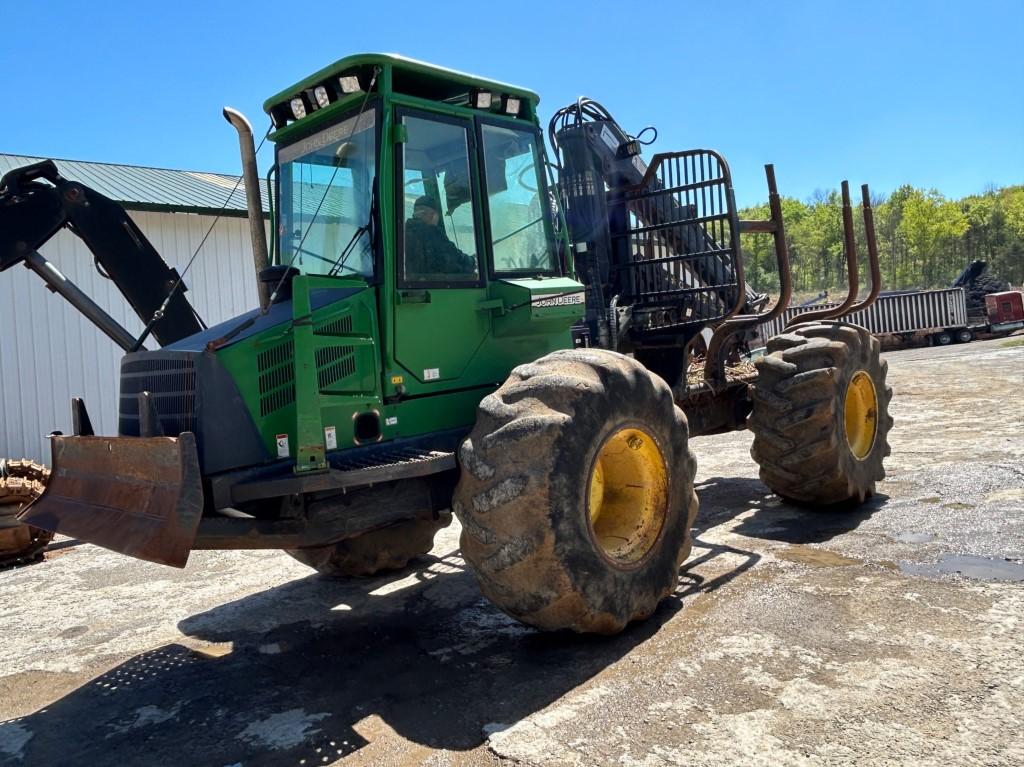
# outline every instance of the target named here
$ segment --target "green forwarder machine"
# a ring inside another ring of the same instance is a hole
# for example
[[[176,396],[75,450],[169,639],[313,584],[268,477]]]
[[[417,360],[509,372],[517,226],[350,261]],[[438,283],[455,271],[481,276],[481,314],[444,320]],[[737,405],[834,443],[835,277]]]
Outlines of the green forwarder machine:
[[[452,511],[461,520],[461,550],[487,597],[513,617],[540,628],[611,633],[648,614],[675,589],[697,507],[689,437],[750,427],[763,482],[782,497],[818,508],[862,502],[883,475],[890,395],[876,340],[841,317],[875,299],[880,287],[867,188],[863,189],[872,289],[860,304],[849,190],[843,182],[849,294],[840,307],[798,316],[798,325],[771,339],[755,370],[737,362],[756,326],[786,309],[790,286],[781,208],[769,165],[770,221],[738,221],[728,166],[713,150],[693,150],[641,158],[641,145],[598,104],[585,98],[557,112],[548,127],[555,162],[547,161],[534,92],[387,54],[346,57],[266,101],[275,146],[270,245],[266,245],[252,133],[241,114],[224,110],[239,132],[261,294],[259,309],[206,329],[185,298],[183,280],[166,265],[119,206],[43,163],[9,173],[0,185],[0,270],[24,262],[128,351],[122,360],[118,437],[94,436],[84,402],[72,402],[75,435],[52,435],[53,472],[44,492],[21,514],[23,523],[87,540],[128,555],[181,567],[194,549],[279,548],[324,573],[355,576],[403,566],[426,551]],[[37,249],[63,225],[82,237],[147,326],[135,339],[53,271]],[[740,233],[770,233],[775,242],[782,294],[773,306],[743,283]]]

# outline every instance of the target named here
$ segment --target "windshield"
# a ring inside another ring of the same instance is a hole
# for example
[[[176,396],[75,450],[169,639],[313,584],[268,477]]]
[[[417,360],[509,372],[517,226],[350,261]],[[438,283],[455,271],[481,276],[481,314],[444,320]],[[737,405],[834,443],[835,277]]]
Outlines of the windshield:
[[[357,121],[355,116],[279,150],[281,212],[279,228],[281,263],[293,265],[305,274],[372,277],[374,272],[372,237],[372,210],[373,190],[376,174],[376,113],[372,110],[362,114]]]
[[[548,213],[547,196],[542,194],[539,159],[534,133],[486,124],[482,128],[486,173],[486,180],[495,272],[549,273],[556,270],[553,248],[547,224]]]

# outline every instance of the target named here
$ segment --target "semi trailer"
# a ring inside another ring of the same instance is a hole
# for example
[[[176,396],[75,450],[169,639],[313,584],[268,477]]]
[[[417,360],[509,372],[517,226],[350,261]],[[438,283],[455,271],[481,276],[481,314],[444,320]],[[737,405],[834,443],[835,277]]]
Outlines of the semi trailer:
[[[959,287],[934,290],[885,293],[871,306],[851,314],[851,320],[866,328],[878,338],[902,343],[925,342],[940,345],[969,342],[977,336],[1005,334],[1024,327],[1024,314],[1021,310],[1021,293],[1012,291],[985,296],[988,311],[980,316],[969,311],[965,289]],[[827,303],[808,306],[791,307],[774,320],[761,327],[762,340],[782,331],[788,321],[812,309],[837,305]]]

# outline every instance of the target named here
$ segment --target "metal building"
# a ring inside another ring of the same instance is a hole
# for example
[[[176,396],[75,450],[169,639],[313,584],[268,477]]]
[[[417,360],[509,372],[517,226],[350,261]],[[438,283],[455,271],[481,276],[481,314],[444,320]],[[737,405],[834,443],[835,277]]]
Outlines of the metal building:
[[[50,463],[49,448],[45,435],[56,429],[71,434],[70,398],[84,397],[97,433],[117,433],[118,373],[122,350],[25,268],[13,267],[0,274],[0,457],[26,457]],[[121,203],[166,262],[181,272],[213,224],[213,229],[185,278],[189,299],[209,326],[256,307],[258,301],[252,260],[244,188],[236,176],[88,162],[55,160],[63,177],[80,182]],[[141,332],[142,325],[111,281],[102,276],[94,265],[92,254],[76,236],[63,229],[39,251],[131,333]],[[0,154],[0,175],[44,158]]]

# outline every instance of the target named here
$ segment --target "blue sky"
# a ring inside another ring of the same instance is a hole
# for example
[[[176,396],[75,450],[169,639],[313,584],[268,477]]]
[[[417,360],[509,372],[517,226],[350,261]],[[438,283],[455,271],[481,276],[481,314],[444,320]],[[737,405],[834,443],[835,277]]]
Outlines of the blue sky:
[[[663,2],[558,4],[553,2],[281,3],[20,2],[0,0],[5,33],[0,52],[0,96],[5,107],[0,152],[211,171],[238,172],[237,143],[219,110],[226,103],[244,111],[262,133],[263,99],[336,59],[357,51],[390,51],[526,86],[542,94],[542,119],[581,94],[598,99],[630,133],[653,123],[660,132],[655,151],[705,147],[720,150],[731,163],[740,205],[765,198],[762,164],[774,161],[782,193],[804,198],[845,178],[887,193],[903,182],[936,189],[952,197],[983,191],[987,185],[1024,184],[1024,4],[1021,0],[808,2],[754,3]]]

